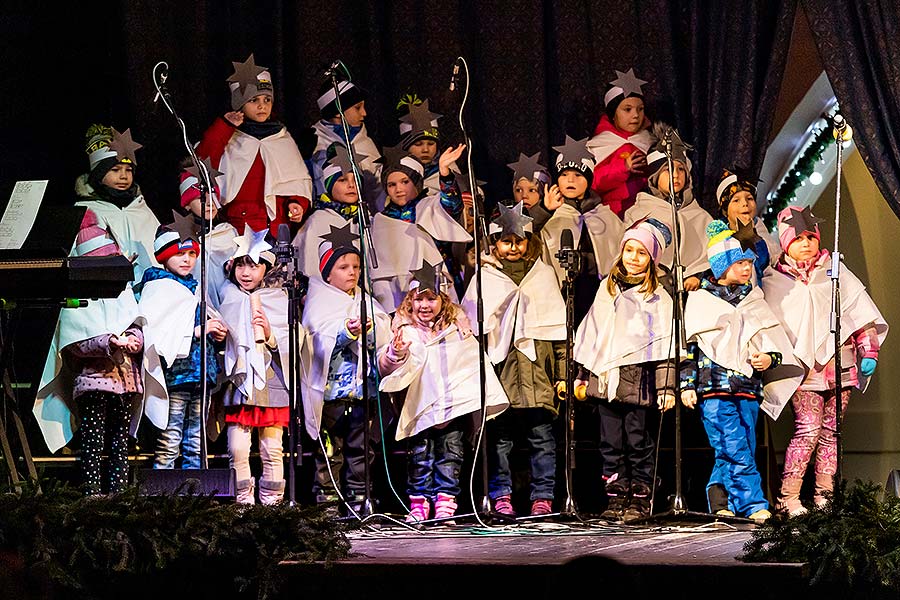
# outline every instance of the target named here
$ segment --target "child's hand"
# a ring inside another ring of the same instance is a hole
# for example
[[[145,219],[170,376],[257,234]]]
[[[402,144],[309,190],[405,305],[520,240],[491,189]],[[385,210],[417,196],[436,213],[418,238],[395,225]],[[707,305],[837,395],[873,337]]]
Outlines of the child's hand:
[[[243,122],[244,116],[243,112],[239,111],[233,111],[225,113],[224,118],[230,123],[236,127],[240,126]]]
[[[411,341],[404,340],[402,333],[402,328],[395,331],[391,343],[392,354],[398,359],[403,359],[407,356]]]
[[[352,336],[357,337],[361,334],[361,321],[358,319],[348,319],[345,324],[347,330]]]
[[[227,326],[219,319],[215,318],[207,319],[207,331],[214,341],[220,342],[225,339],[228,331]]]
[[[111,335],[109,340],[109,344],[111,348],[115,349],[126,348],[127,342],[127,337],[120,337],[115,335]]]
[[[302,205],[297,202],[289,202],[287,205],[288,217],[291,222],[298,223],[302,221],[304,215],[304,211]]]
[[[698,399],[696,391],[692,389],[688,390],[682,390],[681,395],[681,401],[683,405],[687,408],[691,409],[695,408]]]
[[[252,325],[262,327],[266,339],[269,339],[271,336],[271,331],[270,324],[265,314],[262,309],[259,308],[254,311],[252,319]]]
[[[640,175],[643,174],[647,167],[647,157],[643,152],[637,151],[628,156],[625,160],[627,168],[629,172]]]
[[[123,347],[126,353],[131,354],[135,354],[141,351],[142,347],[142,340],[136,336],[128,335],[124,338],[125,343]]]
[[[558,185],[555,184],[545,189],[544,200],[543,200],[545,208],[550,211],[554,211],[560,207],[561,207],[564,202],[563,197]]]
[[[772,357],[767,353],[762,353],[756,352],[751,355],[750,365],[757,371],[764,371],[770,367],[772,363]]]
[[[657,405],[660,411],[664,412],[674,407],[675,403],[675,395],[670,391],[659,391],[657,395]]]
[[[699,289],[700,283],[700,279],[695,276],[691,276],[684,279],[684,289],[689,292]]]
[[[444,177],[449,176],[450,172],[450,165],[460,158],[463,152],[466,148],[466,144],[461,144],[454,148],[449,146],[439,157],[439,169],[440,175]]]

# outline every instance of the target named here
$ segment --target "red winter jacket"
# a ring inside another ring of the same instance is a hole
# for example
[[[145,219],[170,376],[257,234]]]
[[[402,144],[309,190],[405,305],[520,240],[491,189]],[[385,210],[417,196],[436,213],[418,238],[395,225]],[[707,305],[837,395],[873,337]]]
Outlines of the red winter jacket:
[[[279,223],[288,223],[287,206],[289,202],[298,202],[306,215],[310,204],[309,199],[299,196],[279,196],[276,205],[276,218],[269,223],[264,197],[265,167],[261,155],[258,153],[240,189],[231,201],[222,207],[220,213],[223,219],[235,227],[238,232],[243,232],[245,222],[256,232],[268,227],[273,236],[277,236],[277,231]],[[218,168],[226,147],[234,133],[235,127],[223,118],[217,118],[204,134],[197,148],[197,155],[202,158],[209,157],[213,167]]]
[[[636,152],[643,152],[626,140],[632,135],[616,127],[604,113],[595,129],[595,135],[608,131],[622,138],[622,145],[614,151],[595,167],[591,189],[601,197],[603,203],[610,207],[612,211],[622,218],[626,210],[635,203],[636,194],[644,189],[648,178],[629,172],[625,159]]]

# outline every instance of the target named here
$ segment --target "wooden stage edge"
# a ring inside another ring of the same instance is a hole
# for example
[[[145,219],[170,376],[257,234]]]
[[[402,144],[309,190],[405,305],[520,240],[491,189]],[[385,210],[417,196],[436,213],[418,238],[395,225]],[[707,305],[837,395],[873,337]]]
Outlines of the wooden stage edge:
[[[810,592],[806,564],[745,563],[739,558],[755,524],[677,522],[629,526],[589,522],[561,523],[550,520],[525,522],[486,528],[473,521],[452,526],[435,524],[416,531],[386,523],[350,530],[351,557],[331,564],[285,562],[281,564],[283,598],[296,598],[301,589],[304,594],[349,594],[357,598],[493,598],[566,600],[584,595],[638,598],[646,594],[695,600],[706,597],[772,599]]]

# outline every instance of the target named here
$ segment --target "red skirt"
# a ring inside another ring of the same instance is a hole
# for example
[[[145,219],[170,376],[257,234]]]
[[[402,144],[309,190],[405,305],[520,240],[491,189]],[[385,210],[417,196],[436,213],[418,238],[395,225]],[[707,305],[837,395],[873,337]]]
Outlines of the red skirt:
[[[290,419],[289,407],[266,407],[247,405],[232,407],[225,407],[225,422],[238,424],[248,427],[266,427],[273,426],[288,427]]]

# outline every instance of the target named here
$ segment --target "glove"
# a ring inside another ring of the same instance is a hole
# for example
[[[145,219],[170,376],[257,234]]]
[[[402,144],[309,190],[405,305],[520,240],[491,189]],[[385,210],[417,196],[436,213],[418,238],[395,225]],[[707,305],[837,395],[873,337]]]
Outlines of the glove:
[[[877,360],[872,358],[863,358],[860,363],[860,371],[863,375],[867,377],[871,376],[874,372],[876,368],[877,364]]]
[[[576,400],[586,400],[586,384],[580,380],[575,380],[574,385],[574,396]],[[565,400],[566,396],[566,381],[559,381],[556,385],[556,392],[558,400]]]

